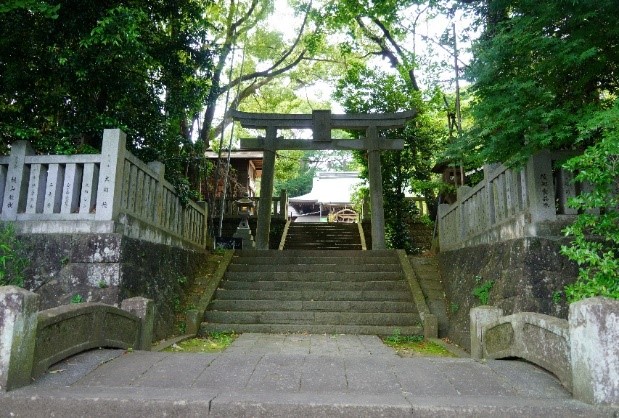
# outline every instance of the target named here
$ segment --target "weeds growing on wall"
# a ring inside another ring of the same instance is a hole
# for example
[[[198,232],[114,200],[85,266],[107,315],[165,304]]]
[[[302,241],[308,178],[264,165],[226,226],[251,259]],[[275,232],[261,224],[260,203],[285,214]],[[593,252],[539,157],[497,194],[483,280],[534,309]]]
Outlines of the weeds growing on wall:
[[[475,281],[476,279],[477,286],[472,289],[472,295],[478,298],[482,305],[487,305],[489,301],[490,292],[494,285],[494,281],[486,281],[482,283],[482,279],[481,276],[475,276]]]
[[[24,287],[24,269],[28,266],[29,260],[23,256],[23,248],[21,243],[16,237],[13,224],[7,223],[5,224],[0,224],[0,286],[4,286],[11,285],[20,287]]]

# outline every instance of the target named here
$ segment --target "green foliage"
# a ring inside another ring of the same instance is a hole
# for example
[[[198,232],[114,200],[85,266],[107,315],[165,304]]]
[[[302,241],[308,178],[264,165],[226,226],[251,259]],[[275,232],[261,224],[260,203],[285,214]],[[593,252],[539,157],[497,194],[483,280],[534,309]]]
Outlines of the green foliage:
[[[415,335],[405,336],[401,334],[401,330],[398,328],[396,328],[391,335],[385,338],[384,341],[389,344],[398,344],[414,342],[420,342],[424,340],[424,337],[421,335]]]
[[[619,70],[619,51],[614,46],[619,36],[619,29],[614,18],[619,12],[619,3],[614,0],[590,1],[586,0],[564,1],[507,0],[491,2],[497,10],[494,17],[489,19],[486,33],[474,44],[473,51],[475,57],[468,69],[468,76],[473,82],[475,127],[463,140],[467,141],[466,149],[477,152],[484,160],[511,164],[521,162],[537,150],[567,148],[576,142],[578,124],[604,109],[617,91],[616,75]]]
[[[10,285],[20,287],[24,287],[24,270],[30,262],[23,254],[23,247],[21,243],[16,237],[13,224],[9,223],[0,224],[0,286],[6,286]]]
[[[77,304],[85,302],[84,301],[83,297],[79,294],[74,294],[71,299],[71,303],[73,304]]]
[[[479,276],[475,276],[475,278],[477,285],[473,288],[472,293],[473,296],[477,297],[482,305],[487,305],[489,301],[490,293],[494,285],[494,281],[486,281],[482,283],[482,278]]]
[[[209,333],[206,337],[186,339],[165,349],[166,352],[204,352],[208,353],[213,352],[221,352],[231,345],[238,336],[235,332],[231,331],[227,332],[215,332]],[[181,334],[185,334],[185,330],[183,327]]]
[[[589,140],[591,136],[597,137],[598,142],[588,148],[583,155],[572,158],[565,164],[566,168],[577,173],[575,180],[579,182],[585,182],[590,185],[590,189],[571,199],[569,205],[580,212],[576,221],[565,230],[566,235],[572,238],[571,246],[562,246],[562,253],[580,265],[578,280],[573,284],[567,286],[565,292],[568,302],[574,302],[587,297],[604,296],[619,299],[619,121],[619,100],[614,106],[581,125],[580,130],[583,141]]]
[[[419,335],[402,336],[400,329],[395,329],[391,336],[383,338],[383,342],[387,345],[395,349],[398,354],[403,357],[421,356],[455,357],[451,352],[435,342],[426,340],[423,336]]]
[[[194,116],[201,108],[210,85],[212,47],[209,43],[209,22],[205,19],[203,9],[208,0],[180,0],[171,6],[160,2],[114,0],[110,2],[97,0],[89,2],[87,7],[78,2],[60,0],[52,4],[23,0],[12,0],[0,8],[0,120],[0,143],[6,146],[19,138],[30,140],[39,152],[64,154],[87,153],[99,149],[104,129],[118,127],[127,132],[129,148],[144,161],[159,160],[166,164],[166,177],[175,184],[178,177],[190,177],[192,189],[196,187],[203,162],[201,143],[194,144],[190,137],[190,127]]]
[[[404,139],[405,145],[403,151],[388,151],[381,153],[381,160],[384,200],[386,241],[390,247],[404,249],[411,254],[418,251],[409,234],[407,219],[417,213],[414,203],[405,198],[406,192],[411,190],[413,184],[429,181],[432,162],[432,155],[436,150],[440,141],[446,134],[444,126],[435,117],[433,101],[423,102],[420,92],[412,90],[405,79],[398,74],[390,74],[360,66],[353,66],[339,83],[334,96],[345,108],[348,112],[359,113],[394,112],[415,109],[419,112],[418,116],[403,129],[394,129],[386,133],[387,137]],[[365,152],[354,152],[355,158],[363,166],[362,177],[367,178],[367,158]]]

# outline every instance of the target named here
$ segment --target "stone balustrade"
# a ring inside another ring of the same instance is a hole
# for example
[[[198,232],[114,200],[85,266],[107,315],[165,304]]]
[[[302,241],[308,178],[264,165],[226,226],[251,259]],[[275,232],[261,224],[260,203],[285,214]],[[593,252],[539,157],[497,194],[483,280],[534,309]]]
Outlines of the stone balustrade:
[[[281,219],[287,219],[289,215],[288,213],[289,199],[287,192],[282,189],[280,196],[276,196],[272,197],[271,214],[272,218]],[[236,201],[237,199],[226,199],[224,207],[224,217],[238,218],[238,214]],[[254,202],[254,208],[251,214],[254,216],[259,212],[259,198],[251,198]],[[221,207],[221,199],[217,199],[214,206],[218,212]]]
[[[164,179],[165,167],[162,163],[156,162],[145,164],[126,150],[126,135],[118,129],[104,130],[101,154],[91,155],[35,155],[28,142],[18,141],[11,145],[11,156],[0,157],[0,221],[16,221],[19,232],[26,233],[118,233],[152,242],[203,249],[207,242],[207,205],[190,201],[183,205],[171,184]]]
[[[154,305],[151,300],[140,297],[125,299],[121,305],[121,309],[101,303],[85,303],[66,305],[42,311],[38,310],[39,295],[14,286],[0,287],[0,341],[2,345],[0,352],[0,391],[6,391],[27,385],[35,378],[44,373],[51,365],[80,352],[100,347],[149,350],[152,342],[154,315]]]
[[[525,312],[504,316],[502,309],[489,306],[482,306],[471,309],[470,316],[471,356],[478,359],[485,358],[496,359],[520,357],[553,373],[566,388],[571,391],[576,399],[593,404],[619,406],[619,351],[616,346],[619,339],[619,300],[597,297],[583,300],[570,305],[568,320],[561,319],[537,313]]]
[[[442,251],[453,250],[473,245],[495,243],[517,238],[557,234],[560,230],[577,212],[567,206],[568,199],[576,195],[578,185],[573,183],[573,174],[559,167],[557,163],[574,154],[567,152],[552,152],[545,151],[532,156],[524,167],[515,170],[499,164],[483,166],[484,179],[474,187],[463,186],[458,189],[457,202],[451,205],[440,205],[438,215],[440,246]]]

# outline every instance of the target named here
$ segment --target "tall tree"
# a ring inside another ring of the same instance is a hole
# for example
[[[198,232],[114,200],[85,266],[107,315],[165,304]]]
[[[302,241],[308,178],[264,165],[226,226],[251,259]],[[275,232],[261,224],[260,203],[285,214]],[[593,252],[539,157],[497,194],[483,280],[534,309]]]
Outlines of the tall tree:
[[[361,113],[396,112],[413,108],[419,111],[419,115],[403,129],[396,129],[388,132],[387,137],[404,139],[405,145],[403,151],[390,151],[381,153],[381,163],[385,209],[385,222],[387,243],[394,248],[403,248],[410,252],[418,250],[409,235],[407,224],[411,214],[416,212],[413,204],[405,198],[406,193],[411,191],[415,182],[428,181],[432,162],[432,155],[436,152],[439,139],[446,137],[446,128],[433,110],[438,101],[423,102],[421,92],[411,91],[410,80],[403,79],[400,74],[390,74],[360,66],[353,69],[342,79],[337,88],[335,96],[348,112]],[[355,152],[356,157],[365,168],[361,174],[367,179],[367,155],[363,152]]]
[[[565,167],[576,171],[578,180],[590,182],[590,189],[573,199],[571,204],[582,213],[566,232],[572,239],[571,245],[563,248],[563,253],[581,266],[578,282],[566,289],[569,301],[597,295],[619,298],[619,281],[616,276],[619,263],[619,217],[617,213],[617,146],[619,139],[616,128],[619,102],[619,29],[614,18],[619,12],[619,3],[614,0],[550,0],[542,2],[531,0],[486,0],[487,6],[477,4],[480,14],[488,16],[485,33],[474,46],[475,59],[469,70],[476,99],[473,109],[475,124],[469,136],[469,148],[480,152],[484,160],[517,164],[540,149],[577,149],[585,152],[572,160]]]
[[[505,17],[493,25],[487,25],[486,35],[474,44],[475,58],[468,72],[477,101],[473,107],[476,125],[472,135],[477,139],[475,145],[487,160],[509,162],[521,161],[540,148],[570,148],[578,138],[577,125],[614,101],[617,90],[619,63],[619,30],[612,17],[619,12],[619,3],[612,0],[589,1],[583,0],[554,0],[543,2],[528,0],[492,0],[493,8],[505,10]]]
[[[29,1],[12,0],[0,9],[0,140],[6,145],[17,139],[29,139],[42,152],[66,153],[86,150],[99,147],[103,128],[120,127],[128,133],[131,148],[145,160],[160,159],[168,166],[168,175],[178,180],[194,164],[196,155],[189,137],[189,126],[194,112],[199,109],[209,88],[212,63],[209,45],[210,24],[202,12],[209,0],[182,0],[175,3],[125,0],[80,2],[72,0]]]

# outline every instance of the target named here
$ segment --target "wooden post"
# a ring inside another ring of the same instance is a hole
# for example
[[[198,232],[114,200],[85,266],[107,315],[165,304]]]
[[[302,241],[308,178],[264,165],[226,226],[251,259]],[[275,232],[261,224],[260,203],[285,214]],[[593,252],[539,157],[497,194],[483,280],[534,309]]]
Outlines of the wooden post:
[[[273,126],[269,126],[266,130],[266,137],[264,143],[263,165],[260,194],[258,215],[256,237],[256,249],[261,250],[269,250],[269,244],[270,227],[274,177],[275,163],[275,144],[277,132],[277,128]]]
[[[378,137],[378,132],[376,126],[370,126],[366,131],[366,139],[368,143],[368,163],[371,203],[371,224],[372,246],[373,250],[386,249],[385,236],[384,207],[383,200],[382,174],[381,170],[380,150],[377,145]]]

